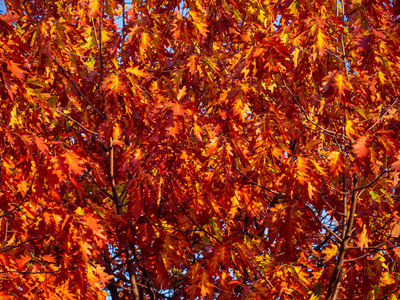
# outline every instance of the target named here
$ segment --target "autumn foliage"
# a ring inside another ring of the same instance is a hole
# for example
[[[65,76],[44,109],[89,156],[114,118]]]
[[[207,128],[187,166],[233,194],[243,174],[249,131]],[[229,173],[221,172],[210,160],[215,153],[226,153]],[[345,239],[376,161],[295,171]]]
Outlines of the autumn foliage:
[[[399,185],[400,163],[400,32],[397,1],[340,0],[134,0],[126,3],[122,0],[71,0],[39,1],[5,0],[6,9],[0,17],[0,299],[299,299],[400,299],[400,213]]]

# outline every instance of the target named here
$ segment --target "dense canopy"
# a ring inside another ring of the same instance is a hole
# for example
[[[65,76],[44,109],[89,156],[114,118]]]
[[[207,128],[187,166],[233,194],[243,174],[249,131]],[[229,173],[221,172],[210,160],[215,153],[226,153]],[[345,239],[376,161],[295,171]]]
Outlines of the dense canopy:
[[[399,248],[400,222],[399,207],[400,137],[400,48],[399,5],[394,1],[347,0],[134,0],[126,3],[122,0],[6,0],[0,23],[0,299],[11,299],[396,299],[400,298]]]

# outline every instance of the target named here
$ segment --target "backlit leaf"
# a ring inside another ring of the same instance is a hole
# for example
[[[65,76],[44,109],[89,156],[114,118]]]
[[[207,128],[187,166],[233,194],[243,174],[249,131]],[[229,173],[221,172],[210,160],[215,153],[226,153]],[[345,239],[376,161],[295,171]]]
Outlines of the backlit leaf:
[[[368,155],[369,153],[369,149],[367,146],[368,139],[367,136],[362,136],[353,146],[354,151],[357,156],[357,157],[362,158]]]
[[[68,166],[70,170],[74,172],[75,174],[79,175],[82,173],[83,169],[80,165],[82,163],[82,159],[77,156],[73,151],[69,151],[71,152],[65,152],[64,154],[65,162]]]

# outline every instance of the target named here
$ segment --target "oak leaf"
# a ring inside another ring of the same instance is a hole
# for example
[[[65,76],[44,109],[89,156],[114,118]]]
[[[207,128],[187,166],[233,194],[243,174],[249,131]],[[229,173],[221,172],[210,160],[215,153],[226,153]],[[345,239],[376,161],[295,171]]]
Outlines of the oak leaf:
[[[73,151],[69,151],[64,153],[65,162],[68,166],[71,171],[72,171],[77,175],[83,174],[82,173],[84,168],[79,165],[82,163],[82,159],[76,155]]]
[[[367,136],[363,136],[353,145],[353,149],[358,158],[362,158],[368,155],[369,153],[369,149],[367,146],[368,138]]]

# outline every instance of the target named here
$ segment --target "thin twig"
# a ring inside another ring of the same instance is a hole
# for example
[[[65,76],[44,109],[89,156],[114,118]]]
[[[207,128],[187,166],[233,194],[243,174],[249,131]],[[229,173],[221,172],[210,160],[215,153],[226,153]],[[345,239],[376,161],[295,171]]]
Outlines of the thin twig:
[[[36,173],[36,171],[33,177],[30,185],[25,195],[19,204],[14,207],[13,209],[8,212],[4,214],[0,215],[0,218],[7,216],[11,214],[20,207],[22,206],[22,205],[26,200],[28,196],[31,191],[35,177]]]
[[[91,56],[87,56],[74,53],[65,49],[59,48],[58,48],[59,50],[69,53],[71,55],[72,55],[84,58],[93,59],[98,60],[99,58]]]
[[[305,207],[311,212],[315,219],[319,222],[321,226],[331,234],[340,242],[342,242],[342,238],[341,238],[333,231],[320,220],[320,219],[315,213],[311,207],[306,204],[305,203]]]
[[[255,182],[250,178],[238,169],[238,168],[235,162],[233,162],[233,166],[234,165],[236,170],[244,177],[250,182],[250,184],[257,186],[263,189],[268,191],[276,196],[276,197],[281,198],[285,198],[285,195],[279,192],[269,189],[269,188],[259,184]]]
[[[2,254],[3,253],[10,250],[17,248],[29,242],[37,240],[41,238],[51,237],[59,235],[61,233],[56,233],[58,234],[51,234],[43,235],[36,237],[31,238],[12,246],[4,247],[1,250]]]
[[[307,121],[314,125],[324,132],[329,134],[336,138],[342,139],[342,140],[347,142],[347,138],[343,137],[340,133],[340,136],[338,136],[339,134],[329,130],[321,126],[315,122],[310,119],[307,113],[300,103],[298,101],[296,97],[289,87],[288,86],[283,76],[279,70],[279,73],[285,87],[288,91],[300,109]]]
[[[366,130],[369,131],[377,125],[385,116],[392,107],[398,102],[399,98],[396,98],[396,99],[385,111],[373,125]]]
[[[180,207],[182,211],[189,220],[201,231],[205,233],[210,237],[216,240],[218,243],[223,244],[223,242],[221,241],[216,237],[212,234],[208,232],[208,231],[204,229],[195,222],[187,213],[181,204],[179,204],[179,208]]]
[[[86,128],[86,127],[66,114],[62,112],[57,110],[50,107],[51,110],[55,112],[59,113],[77,125],[86,131],[95,135],[98,135],[98,133]]]
[[[275,289],[271,282],[259,269],[254,263],[250,257],[249,260],[249,261],[252,267],[261,275],[263,279],[267,282],[271,289]]]
[[[381,178],[384,174],[390,173],[394,171],[395,169],[395,167],[393,167],[387,170],[385,170],[379,175],[369,183],[367,185],[357,188],[354,190],[352,191],[355,191],[364,190],[368,188]],[[357,199],[359,196],[360,195],[357,195]]]
[[[75,89],[86,102],[89,106],[91,106],[102,119],[106,119],[106,116],[101,113],[87,98],[79,88],[75,82],[69,78],[68,74],[65,69],[61,66],[55,58],[53,58],[53,60],[62,71],[64,74],[65,78],[71,82]]]

